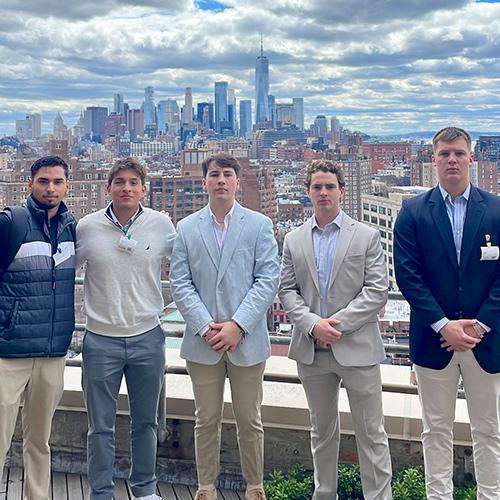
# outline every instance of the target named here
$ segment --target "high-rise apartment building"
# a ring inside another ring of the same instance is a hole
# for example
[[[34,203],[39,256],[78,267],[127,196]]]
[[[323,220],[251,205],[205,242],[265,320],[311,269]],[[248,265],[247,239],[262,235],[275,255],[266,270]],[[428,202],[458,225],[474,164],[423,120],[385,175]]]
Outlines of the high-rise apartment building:
[[[395,277],[393,255],[393,247],[394,225],[398,214],[401,209],[403,200],[425,192],[427,188],[416,186],[403,186],[399,187],[393,186],[386,196],[377,196],[370,194],[363,194],[361,198],[362,208],[362,216],[361,220],[365,223],[379,230],[381,238],[381,244],[386,257],[386,261],[388,269],[389,285],[389,290],[398,291],[398,289]]]
[[[154,88],[150,86],[145,88],[145,97],[143,106],[144,112],[144,127],[151,125],[156,124],[156,114],[154,98]]]
[[[256,58],[255,75],[255,89],[256,111],[256,124],[270,119],[268,96],[269,92],[269,63],[268,59],[263,52],[263,43],[261,37],[261,46],[260,55]]]
[[[475,146],[475,160],[483,160],[500,162],[500,136],[479,136]]]
[[[361,198],[363,194],[371,194],[372,190],[371,179],[371,161],[362,155],[354,153],[340,153],[330,150],[325,150],[326,159],[332,160],[343,169],[345,177],[345,191],[342,203],[342,208],[348,215],[357,220],[361,220]]]
[[[251,139],[252,135],[252,113],[251,100],[240,100],[240,108],[239,112],[240,118],[240,125],[239,136],[247,139]]]
[[[292,98],[293,110],[293,119],[292,123],[300,130],[304,130],[304,117],[303,102],[303,98]]]
[[[497,163],[496,161],[478,160],[480,161],[474,161],[471,167],[471,182],[478,187],[492,193],[497,194],[499,191],[498,181],[499,177]]]
[[[41,136],[41,115],[38,113],[34,113],[30,114],[27,114],[24,120],[16,120],[16,135],[20,141],[39,139]]]
[[[137,136],[142,136],[144,133],[144,111],[140,109],[129,109],[128,114],[127,123],[127,127],[131,137],[133,140]]]
[[[215,131],[220,133],[222,128],[227,125],[228,121],[228,82],[224,81],[220,81],[214,83],[215,111]]]

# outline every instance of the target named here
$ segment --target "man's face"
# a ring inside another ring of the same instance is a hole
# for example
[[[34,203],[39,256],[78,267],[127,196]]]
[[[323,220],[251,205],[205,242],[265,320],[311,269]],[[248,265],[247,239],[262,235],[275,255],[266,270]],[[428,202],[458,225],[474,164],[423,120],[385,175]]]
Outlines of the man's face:
[[[234,169],[230,168],[221,168],[214,160],[209,165],[206,177],[204,179],[204,187],[208,194],[210,201],[225,202],[231,202],[235,200],[236,194],[240,186],[240,182]]]
[[[308,189],[308,194],[313,205],[315,215],[322,216],[336,217],[340,211],[340,202],[345,190],[339,187],[338,179],[336,174],[329,172],[324,172],[320,171],[312,174],[310,185]]]
[[[58,206],[65,196],[69,186],[63,166],[47,166],[39,169],[36,173],[33,179],[30,179],[28,186],[34,198],[41,203],[51,208],[59,207]]]
[[[140,176],[134,170],[128,169],[122,169],[117,172],[110,185],[107,186],[107,191],[111,198],[113,203],[113,208],[117,210],[138,210],[141,199],[145,196],[146,191],[146,186],[142,184]]]
[[[450,142],[438,141],[432,158],[433,162],[437,169],[437,174],[439,182],[443,187],[457,185],[468,184],[470,180],[470,166],[473,161],[473,154],[469,148],[466,140],[462,137],[459,137]]]

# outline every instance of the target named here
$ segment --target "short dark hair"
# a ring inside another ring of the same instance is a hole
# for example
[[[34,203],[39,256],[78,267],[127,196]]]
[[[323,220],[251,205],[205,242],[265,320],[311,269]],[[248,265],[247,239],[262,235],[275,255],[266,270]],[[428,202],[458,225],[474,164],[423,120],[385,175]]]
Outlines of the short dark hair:
[[[142,185],[145,185],[147,172],[145,167],[135,158],[131,157],[127,157],[122,159],[116,160],[114,164],[108,173],[108,187],[112,184],[113,179],[117,176],[120,171],[125,170],[131,170],[135,172],[140,178]]]
[[[65,160],[59,156],[53,155],[48,155],[40,158],[34,162],[31,166],[31,179],[33,180],[40,169],[46,167],[55,167],[59,166],[63,168],[65,177],[67,180],[69,172],[69,167]]]
[[[338,182],[340,188],[345,188],[345,183],[344,172],[342,168],[333,161],[324,159],[317,159],[310,162],[307,167],[305,185],[308,190],[311,184],[312,175],[317,172],[332,173],[336,175]]]
[[[236,158],[227,153],[221,152],[222,153],[213,154],[206,158],[202,163],[203,177],[206,177],[208,172],[209,167],[212,162],[216,163],[218,167],[223,168],[230,168],[234,170],[237,178],[239,175],[241,167],[239,163]]]
[[[432,140],[433,149],[435,152],[438,141],[451,142],[460,137],[464,138],[468,145],[470,151],[472,143],[470,135],[463,129],[456,127],[445,127],[438,131],[434,136]]]

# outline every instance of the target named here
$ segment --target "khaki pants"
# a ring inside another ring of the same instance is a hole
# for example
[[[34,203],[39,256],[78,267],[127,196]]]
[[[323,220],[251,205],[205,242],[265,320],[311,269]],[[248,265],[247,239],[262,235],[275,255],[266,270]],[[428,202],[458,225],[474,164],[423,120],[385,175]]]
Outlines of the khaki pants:
[[[25,475],[24,500],[48,500],[50,487],[50,455],[49,440],[53,415],[62,395],[64,388],[64,375],[65,357],[57,358],[32,358],[0,359],[0,472],[3,468],[7,453],[10,447],[19,408],[22,401],[23,453]]]
[[[419,395],[422,408],[422,417],[423,429],[422,438],[425,468],[427,496],[428,500],[453,500],[453,426],[459,378],[461,374],[463,380],[471,428],[478,500],[498,500],[500,496],[500,374],[491,374],[484,371],[477,362],[473,353],[470,349],[465,352],[455,352],[449,364],[443,370],[435,370],[415,365],[418,382]]]
[[[188,361],[186,365],[192,382],[196,406],[195,443],[196,460],[199,486],[207,486],[213,484],[219,473],[219,464],[221,433],[221,425],[224,397],[224,388],[226,376],[229,378],[231,390],[233,410],[236,421],[238,442],[242,472],[248,487],[259,487],[263,481],[263,457],[264,437],[260,411],[263,393],[262,386],[265,362],[249,367],[236,366],[224,355],[216,365],[205,365]]]

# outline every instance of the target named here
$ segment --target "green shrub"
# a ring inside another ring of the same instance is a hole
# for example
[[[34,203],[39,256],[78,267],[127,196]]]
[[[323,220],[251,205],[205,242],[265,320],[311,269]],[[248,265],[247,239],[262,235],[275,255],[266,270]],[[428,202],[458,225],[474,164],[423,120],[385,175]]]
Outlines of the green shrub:
[[[476,500],[476,496],[477,492],[475,487],[457,487],[454,491],[454,499],[457,500]]]
[[[265,482],[265,489],[268,500],[310,500],[314,489],[312,476],[307,473],[301,465],[294,465],[286,474],[281,471],[274,471],[271,475],[269,480]],[[393,500],[426,500],[424,471],[422,467],[408,467],[398,473],[394,478],[392,487],[393,495]],[[359,466],[350,464],[340,464],[338,472],[338,500],[363,500],[360,476]],[[476,487],[457,487],[454,491],[454,500],[476,500]]]
[[[424,473],[422,467],[410,467],[401,471],[397,474],[393,483],[393,500],[426,500],[425,484]]]
[[[338,496],[339,500],[359,500],[363,499],[359,467],[358,465],[352,465],[340,464],[338,472]]]
[[[313,493],[313,477],[307,473],[301,465],[295,465],[285,474],[281,471],[275,471],[270,475],[270,479],[265,482],[265,490],[268,500],[310,500]]]

